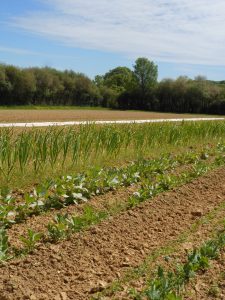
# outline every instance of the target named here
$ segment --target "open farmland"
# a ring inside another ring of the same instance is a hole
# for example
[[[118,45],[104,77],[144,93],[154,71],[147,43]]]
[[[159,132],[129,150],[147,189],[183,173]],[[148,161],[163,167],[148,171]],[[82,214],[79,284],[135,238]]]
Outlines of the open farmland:
[[[196,114],[187,114],[165,113],[154,112],[138,111],[124,111],[101,109],[102,110],[96,109],[69,109],[0,109],[0,123],[27,122],[55,122],[78,121],[117,120],[135,120],[158,119],[186,118],[197,117],[210,117],[210,115]]]
[[[0,300],[27,299],[73,299],[77,300],[90,299],[141,299],[146,300],[212,299],[212,295],[222,300],[225,296],[224,292],[225,280],[224,274],[218,274],[218,270],[224,271],[225,221],[225,121],[148,124],[119,124],[103,125],[89,124],[72,127],[20,130],[4,128],[0,129],[0,183]]]

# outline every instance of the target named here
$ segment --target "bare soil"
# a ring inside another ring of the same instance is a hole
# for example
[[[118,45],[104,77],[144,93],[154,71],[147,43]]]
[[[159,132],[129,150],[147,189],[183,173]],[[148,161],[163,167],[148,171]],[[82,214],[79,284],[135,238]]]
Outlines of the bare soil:
[[[204,117],[204,115],[182,114],[169,113],[147,112],[133,111],[99,110],[37,110],[29,110],[25,109],[17,110],[10,109],[8,110],[0,110],[0,123],[17,122],[33,122],[68,121],[86,121],[109,120],[129,120],[152,119],[164,119],[179,118]]]
[[[152,279],[156,277],[157,271],[159,266],[163,267],[167,272],[174,270],[175,265],[184,263],[187,259],[187,252],[191,251],[195,248],[199,248],[205,242],[213,237],[219,230],[224,228],[223,224],[225,215],[225,206],[223,205],[218,207],[207,215],[197,219],[192,229],[178,236],[178,240],[171,243],[166,243],[160,251],[152,256],[151,254],[139,267],[141,272],[137,273],[129,272],[121,279],[111,284],[104,290],[96,295],[98,300],[108,300],[112,299],[121,300],[133,300],[132,294],[129,291],[134,290],[137,292],[141,292],[148,288],[148,284]],[[202,299],[201,296],[200,289],[206,288],[208,285],[199,283],[204,278],[211,278],[210,282],[221,286],[221,282],[225,279],[225,268],[224,272],[212,275],[215,268],[214,262],[218,268],[222,269],[224,264],[221,259],[224,255],[222,252],[218,261],[211,261],[210,266],[212,266],[212,270],[207,269],[205,273],[201,272],[195,275],[196,280],[192,279],[190,284],[185,287],[185,291],[183,295],[183,300],[197,300]],[[169,260],[165,260],[165,256],[169,258]],[[116,289],[112,287],[116,285]]]
[[[90,299],[93,293],[104,288],[107,284],[120,277],[131,267],[137,266],[154,250],[161,247],[167,242],[175,240],[178,235],[190,228],[193,223],[223,202],[225,194],[225,168],[220,168],[203,177],[175,190],[156,197],[153,201],[146,202],[135,208],[108,219],[84,232],[74,235],[71,239],[55,245],[51,244],[42,245],[31,255],[21,260],[13,261],[0,268],[0,299],[4,300],[17,299],[71,299],[80,300]]]

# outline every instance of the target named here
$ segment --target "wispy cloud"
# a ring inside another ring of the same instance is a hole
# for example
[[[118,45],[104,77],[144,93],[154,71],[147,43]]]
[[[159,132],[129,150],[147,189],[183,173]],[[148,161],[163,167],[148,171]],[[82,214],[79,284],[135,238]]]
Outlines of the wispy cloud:
[[[196,64],[215,65],[225,65],[225,32],[223,28],[225,21],[225,0],[219,0],[126,0],[50,0],[40,0],[50,6],[51,10],[41,11],[15,18],[11,20],[12,24],[18,28],[59,41],[69,46],[82,48],[121,53],[132,58],[143,55],[158,61]]]
[[[18,48],[10,47],[1,46],[0,44],[0,52],[9,53],[25,56],[24,55],[38,56],[47,57],[53,58],[51,57],[58,58],[65,58],[78,59],[78,57],[65,55],[55,54],[50,54],[43,52],[32,51],[30,50]]]
[[[27,49],[14,48],[2,46],[0,46],[0,52],[13,53],[13,54],[22,55],[40,55],[40,53],[32,51],[26,50]]]

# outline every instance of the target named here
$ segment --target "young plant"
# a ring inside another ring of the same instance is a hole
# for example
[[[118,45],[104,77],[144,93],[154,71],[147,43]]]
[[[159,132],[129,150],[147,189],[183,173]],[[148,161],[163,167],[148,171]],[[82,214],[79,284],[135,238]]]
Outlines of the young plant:
[[[72,231],[77,232],[88,227],[97,223],[103,219],[104,219],[108,216],[107,212],[101,211],[96,211],[90,206],[86,206],[85,208],[84,206],[84,211],[82,215],[80,216],[72,216],[70,219],[70,226],[72,230]]]
[[[10,260],[9,252],[9,248],[8,237],[5,229],[4,228],[0,228],[0,263],[8,260],[9,258]]]
[[[55,219],[53,223],[52,222],[47,225],[48,235],[51,241],[56,242],[60,241],[58,240],[66,239],[68,236],[69,225],[67,219],[67,215],[63,216],[58,214],[55,218]]]
[[[23,243],[25,247],[25,251],[29,253],[33,251],[38,242],[40,241],[42,237],[42,233],[36,232],[35,233],[32,229],[28,229],[27,236],[21,236],[20,239]]]
[[[186,262],[182,265],[176,266],[175,271],[171,271],[165,272],[162,267],[158,268],[157,276],[149,283],[147,288],[141,292],[139,292],[132,290],[133,299],[140,300],[144,299],[151,300],[182,300],[181,294],[184,289],[185,284],[190,281],[191,278],[195,276],[198,271],[202,270],[206,270],[209,266],[209,261],[216,258],[221,250],[225,245],[225,228],[222,232],[217,235],[217,237],[205,243],[198,249],[193,249],[193,251],[188,254]]]

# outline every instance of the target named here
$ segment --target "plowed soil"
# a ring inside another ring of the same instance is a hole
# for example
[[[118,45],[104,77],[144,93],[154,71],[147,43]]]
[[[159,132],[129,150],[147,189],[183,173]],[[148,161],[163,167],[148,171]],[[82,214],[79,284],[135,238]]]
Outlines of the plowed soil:
[[[149,256],[139,267],[141,271],[135,273],[131,271],[121,280],[114,282],[115,289],[112,284],[107,287],[107,289],[99,293],[97,299],[106,300],[131,300],[135,299],[131,295],[130,291],[134,289],[138,292],[141,292],[148,288],[148,284],[155,277],[159,266],[163,267],[168,272],[174,270],[176,265],[186,262],[187,258],[187,252],[191,251],[195,248],[199,248],[207,241],[213,238],[219,231],[224,229],[225,207],[224,202],[222,205],[201,218],[196,220],[192,229],[187,231],[179,236],[177,240],[170,243],[165,243],[164,247],[159,252]],[[208,288],[213,283],[217,282],[220,287],[224,281],[225,269],[223,274],[222,269],[224,267],[224,263],[221,258],[224,257],[225,253],[221,253],[219,261],[213,260],[210,263],[210,269],[207,269],[205,273],[199,272],[195,278],[196,280],[192,279],[190,284],[184,287],[186,292],[183,296],[185,300],[196,300],[203,299],[199,296],[204,292],[200,292],[200,288],[207,290],[207,284],[201,282],[205,280],[209,280]],[[216,274],[215,270],[220,270],[217,275]],[[165,260],[165,256],[169,258],[169,260]]]
[[[139,206],[107,220],[85,232],[74,235],[70,240],[54,245],[49,244],[43,245],[32,254],[23,259],[14,261],[0,268],[0,299],[72,299],[79,300],[90,299],[93,293],[103,288],[109,283],[122,275],[127,269],[138,265],[154,250],[161,247],[167,242],[172,241],[180,234],[188,229],[198,219],[223,202],[225,197],[225,169],[221,168],[203,177],[173,191],[161,195],[148,202],[143,203]]]
[[[179,118],[204,117],[205,115],[165,113],[148,112],[130,111],[124,111],[102,110],[53,110],[31,110],[15,110],[0,110],[0,123],[9,122],[34,122],[65,121],[86,121],[109,120],[129,120],[152,119],[164,119]]]

